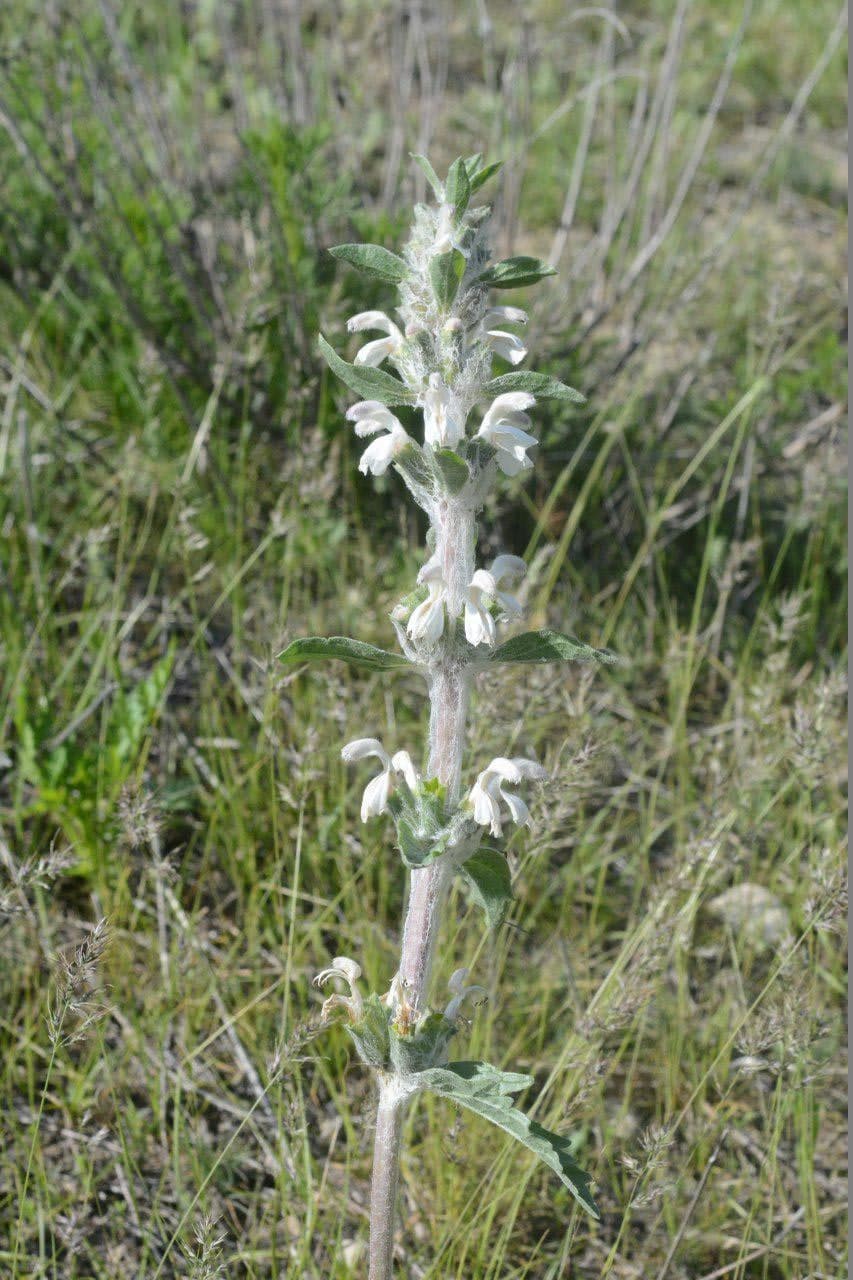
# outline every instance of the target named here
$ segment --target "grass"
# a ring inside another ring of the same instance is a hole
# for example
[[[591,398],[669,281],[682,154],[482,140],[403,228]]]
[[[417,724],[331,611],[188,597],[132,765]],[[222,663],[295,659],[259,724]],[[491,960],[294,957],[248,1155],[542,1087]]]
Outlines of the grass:
[[[388,644],[387,612],[411,582],[424,535],[394,479],[379,493],[356,474],[343,394],[315,352],[319,327],[341,348],[345,316],[391,298],[335,265],[323,248],[360,236],[398,247],[416,182],[406,152],[428,149],[438,166],[463,149],[507,158],[498,196],[498,248],[558,255],[560,270],[531,319],[537,362],[588,393],[583,411],[541,409],[542,456],[527,487],[507,487],[483,520],[484,546],[529,557],[528,618],[613,647],[628,660],[621,668],[493,677],[477,691],[470,763],[506,752],[536,755],[554,775],[512,848],[515,900],[507,925],[489,936],[460,887],[442,948],[442,978],[468,960],[493,997],[476,1015],[464,1052],[535,1075],[525,1108],[572,1132],[598,1183],[603,1222],[592,1225],[520,1151],[433,1099],[411,1113],[403,1175],[400,1274],[414,1277],[794,1280],[845,1276],[844,907],[844,589],[843,36],[833,6],[631,4],[610,22],[539,0],[520,24],[507,4],[445,15],[432,8],[306,5],[298,24],[271,5],[41,5],[15,0],[0,13],[0,389],[0,847],[2,908],[0,1274],[5,1277],[352,1277],[363,1268],[372,1091],[340,1032],[315,1036],[318,1001],[309,980],[331,954],[355,954],[378,986],[392,974],[405,882],[382,825],[357,823],[357,784],[338,761],[340,743],[367,730],[414,749],[422,736],[423,691],[408,679],[279,668],[274,657],[291,637],[325,631]]]

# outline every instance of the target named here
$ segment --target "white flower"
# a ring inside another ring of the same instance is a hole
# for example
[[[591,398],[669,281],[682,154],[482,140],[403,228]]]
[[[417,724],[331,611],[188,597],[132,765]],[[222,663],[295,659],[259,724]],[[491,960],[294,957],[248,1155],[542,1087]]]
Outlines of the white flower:
[[[467,589],[464,616],[465,636],[472,645],[488,644],[493,646],[496,636],[495,622],[487,603],[492,600],[499,602],[509,616],[522,613],[522,606],[514,597],[499,589],[499,584],[503,579],[522,576],[526,571],[526,564],[521,558],[510,555],[502,555],[495,558],[488,571],[480,569],[475,572]]]
[[[346,744],[341,753],[343,760],[348,763],[371,757],[377,757],[383,766],[381,772],[369,782],[363,793],[361,808],[361,818],[363,822],[386,811],[394,782],[393,773],[401,775],[410,789],[415,790],[420,782],[408,751],[398,751],[391,758],[377,738],[361,738]]]
[[[429,381],[429,387],[424,396],[424,441],[434,447],[454,447],[465,435],[465,421],[458,399],[446,384],[439,373],[431,373]]]
[[[455,248],[467,258],[470,252],[463,247],[463,240],[464,228],[454,228],[455,215],[454,206],[444,202],[439,208],[438,219],[436,229],[436,237],[433,243],[433,252],[437,255],[444,254]]]
[[[469,973],[468,968],[460,968],[453,973],[447,983],[452,996],[444,1011],[444,1018],[454,1023],[465,1000],[475,994],[481,994],[485,998],[476,1002],[479,1004],[483,1003],[488,994],[485,988],[475,984],[466,987],[465,983]]]
[[[347,328],[350,333],[368,330],[379,330],[387,333],[387,337],[369,342],[358,351],[354,359],[354,365],[376,367],[385,359],[398,351],[404,341],[402,332],[387,315],[381,311],[371,310],[354,315],[347,323]]]
[[[502,830],[501,800],[506,805],[513,821],[519,825],[525,825],[529,819],[529,811],[525,803],[515,794],[504,789],[504,783],[519,784],[523,779],[540,780],[546,776],[546,771],[535,762],[521,758],[510,759],[496,758],[479,775],[467,798],[473,809],[475,822],[483,826],[488,826],[492,835],[500,837]]]
[[[496,462],[505,475],[514,476],[523,470],[531,469],[533,464],[525,452],[538,442],[526,429],[531,425],[530,418],[525,411],[535,403],[534,397],[527,392],[511,392],[496,397],[483,419],[476,436],[485,440],[497,450]]]
[[[514,365],[519,364],[527,354],[527,349],[519,337],[494,326],[501,323],[526,324],[528,320],[527,314],[522,309],[506,306],[489,308],[473,332],[472,337],[476,340],[484,340],[501,357]]]
[[[319,988],[331,979],[335,978],[340,979],[346,983],[350,993],[349,997],[338,994],[334,994],[326,999],[321,1010],[321,1018],[325,1021],[335,1009],[343,1008],[354,1022],[360,1021],[363,1015],[363,1000],[356,984],[362,973],[361,967],[352,959],[345,957],[334,957],[331,966],[317,974],[313,981],[315,986]]]
[[[382,432],[386,433],[371,443],[360,457],[359,469],[363,474],[382,475],[396,456],[412,441],[397,418],[380,401],[364,401],[356,404],[347,411],[346,418],[354,422],[356,435],[363,438]]]
[[[428,597],[412,611],[407,624],[407,632],[414,641],[424,641],[428,645],[434,645],[443,633],[445,616],[446,587],[442,574],[441,565],[435,555],[423,567],[418,575],[418,582],[428,584]]]

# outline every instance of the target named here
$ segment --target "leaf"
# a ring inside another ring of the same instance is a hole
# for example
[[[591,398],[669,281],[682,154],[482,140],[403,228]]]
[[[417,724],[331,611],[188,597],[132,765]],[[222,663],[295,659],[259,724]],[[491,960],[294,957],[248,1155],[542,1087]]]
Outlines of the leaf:
[[[620,660],[617,655],[608,650],[591,647],[568,635],[548,630],[540,630],[520,634],[510,639],[493,651],[488,659],[489,663],[515,662],[520,663],[540,663],[574,661],[585,662],[595,662],[610,665],[618,664]]]
[[[331,637],[309,637],[295,640],[278,655],[280,661],[290,664],[324,660],[343,660],[353,665],[377,671],[399,669],[413,665],[404,656],[387,651],[370,644],[347,637],[335,636]]]
[[[433,1092],[448,1098],[494,1124],[528,1148],[556,1174],[581,1206],[595,1218],[599,1219],[599,1212],[590,1192],[591,1179],[575,1161],[570,1138],[553,1133],[529,1118],[512,1104],[511,1096],[532,1082],[531,1077],[501,1071],[485,1062],[455,1062],[443,1067],[430,1068],[418,1074],[416,1079]]]
[[[503,162],[499,161],[485,166],[473,175],[469,174],[470,185],[472,194],[482,186],[503,167]]]
[[[543,278],[557,274],[556,269],[536,258],[522,255],[501,261],[485,269],[478,278],[478,283],[499,289],[524,287],[535,283]]]
[[[329,252],[333,257],[347,262],[366,274],[393,283],[399,283],[409,275],[409,267],[403,259],[381,246],[373,244],[343,244],[329,248]]]
[[[492,928],[501,922],[508,902],[512,899],[511,877],[506,857],[501,851],[489,848],[480,848],[459,867],[460,873],[469,886],[475,900],[485,913],[488,927]]]
[[[363,1002],[363,1012],[361,1020],[354,1024],[346,1024],[346,1028],[354,1043],[359,1056],[367,1065],[381,1069],[388,1067],[390,1052],[389,1014],[376,993],[370,993]]]
[[[378,368],[355,366],[342,359],[333,349],[321,334],[319,340],[320,351],[332,371],[355,393],[365,399],[376,399],[389,406],[413,404],[415,400],[415,394],[398,379]]]
[[[548,375],[531,371],[519,371],[505,374],[491,380],[483,389],[483,395],[493,397],[507,392],[518,391],[526,391],[542,399],[552,399],[579,404],[586,403],[586,398],[577,390]]]
[[[465,158],[465,164],[466,172],[470,182],[473,177],[479,170],[482,164],[483,158],[482,153],[476,153]]]
[[[454,495],[460,492],[469,479],[469,468],[463,459],[451,449],[447,448],[433,450],[433,459],[450,493]]]
[[[465,270],[466,261],[464,256],[458,249],[452,249],[448,252],[431,258],[429,269],[430,278],[437,302],[444,312],[449,310],[455,298]]]
[[[410,153],[411,157],[419,166],[426,177],[430,185],[437,200],[442,201],[444,197],[444,191],[440,181],[428,158],[420,154]]]
[[[470,198],[470,184],[464,160],[458,157],[450,167],[445,184],[445,201],[453,207],[455,220],[458,221],[466,211]]]

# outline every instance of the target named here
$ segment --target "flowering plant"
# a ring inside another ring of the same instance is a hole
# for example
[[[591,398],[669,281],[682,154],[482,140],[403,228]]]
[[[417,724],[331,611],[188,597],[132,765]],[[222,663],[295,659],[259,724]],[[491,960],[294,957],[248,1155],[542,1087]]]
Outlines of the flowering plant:
[[[450,1098],[509,1133],[544,1160],[586,1210],[597,1217],[588,1177],[574,1160],[571,1140],[542,1128],[513,1105],[512,1097],[533,1081],[480,1062],[448,1060],[465,1001],[484,995],[482,987],[467,984],[467,970],[458,968],[449,981],[451,997],[441,1013],[428,1004],[441,915],[452,878],[461,875],[483,907],[490,927],[500,920],[511,894],[510,872],[501,842],[506,824],[525,825],[530,811],[517,789],[546,777],[541,765],[528,759],[495,758],[467,789],[462,785],[462,757],[472,675],[506,662],[613,661],[612,655],[551,631],[526,632],[499,643],[501,626],[518,618],[523,608],[506,587],[525,573],[523,559],[501,554],[486,569],[475,564],[477,516],[500,473],[511,478],[531,469],[535,437],[529,412],[541,397],[579,403],[582,395],[549,375],[515,370],[493,377],[494,356],[516,367],[528,353],[513,329],[526,324],[528,316],[516,307],[492,305],[489,292],[529,285],[555,272],[547,264],[526,256],[491,264],[487,235],[490,209],[471,205],[474,195],[498,168],[475,156],[454,161],[443,184],[425,158],[416,156],[432,187],[437,204],[418,207],[402,258],[377,245],[345,244],[330,250],[336,257],[399,288],[398,323],[380,310],[359,313],[347,323],[350,333],[379,332],[348,364],[320,337],[320,348],[329,366],[360,399],[346,414],[359,438],[371,438],[358,463],[361,472],[379,477],[393,465],[429,519],[428,556],[418,575],[416,590],[391,613],[401,654],[345,637],[294,640],[281,657],[288,662],[335,658],[376,670],[415,669],[425,677],[430,705],[427,761],[423,775],[405,749],[390,753],[376,737],[360,737],[342,748],[347,763],[377,760],[381,769],[364,787],[361,820],[390,815],[410,881],[399,966],[387,992],[364,995],[358,987],[362,968],[350,958],[338,957],[315,979],[319,985],[335,980],[347,988],[326,998],[322,1018],[343,1017],[360,1058],[375,1070],[379,1092],[370,1214],[370,1280],[391,1276],[395,1203],[403,1113],[410,1098],[426,1089]],[[414,407],[423,415],[422,441],[414,440],[392,409]]]

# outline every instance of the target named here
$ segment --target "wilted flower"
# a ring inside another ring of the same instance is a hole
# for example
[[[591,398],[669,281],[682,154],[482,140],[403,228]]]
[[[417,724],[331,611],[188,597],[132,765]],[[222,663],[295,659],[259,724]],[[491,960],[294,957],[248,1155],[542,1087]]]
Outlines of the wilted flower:
[[[482,995],[483,999],[475,1002],[479,1004],[484,1002],[488,994],[485,988],[476,984],[465,986],[469,972],[468,968],[460,968],[453,973],[447,983],[452,996],[444,1011],[444,1018],[454,1023],[465,1000],[477,994]]]
[[[397,418],[380,401],[363,401],[352,406],[347,412],[346,418],[355,423],[355,434],[362,438],[382,432],[386,433],[371,443],[360,457],[359,469],[363,474],[382,475],[396,456],[412,441]]]
[[[418,787],[419,779],[408,751],[399,751],[390,757],[379,740],[374,738],[361,738],[350,742],[343,747],[341,754],[345,762],[349,763],[371,757],[377,757],[383,765],[382,771],[365,787],[361,807],[361,819],[365,822],[371,817],[379,815],[386,811],[390,795],[394,785],[394,774],[399,774],[412,791]]]
[[[474,573],[467,591],[464,615],[465,636],[472,645],[486,644],[493,645],[496,637],[495,621],[489,609],[489,602],[493,600],[501,604],[507,615],[517,615],[522,612],[522,605],[512,596],[499,590],[499,583],[505,578],[518,577],[526,572],[526,564],[521,558],[511,555],[502,555],[495,558],[488,571],[480,569]]]
[[[350,333],[368,330],[379,330],[388,334],[386,338],[373,340],[360,349],[353,360],[356,365],[373,367],[378,365],[389,356],[394,355],[404,343],[403,335],[397,325],[383,312],[376,310],[371,310],[354,315],[347,323],[347,328]]]
[[[359,1022],[363,1015],[363,999],[356,985],[362,974],[361,967],[352,959],[345,957],[335,957],[330,966],[317,974],[313,981],[315,986],[319,988],[331,979],[336,978],[345,982],[349,990],[349,997],[336,993],[326,999],[321,1010],[321,1017],[324,1021],[337,1009],[344,1009],[353,1022]]]
[[[529,819],[529,808],[518,796],[504,789],[504,783],[517,784],[526,779],[541,780],[548,775],[538,763],[522,758],[495,758],[485,770],[480,773],[467,798],[473,809],[475,822],[489,828],[492,835],[499,837],[502,832],[501,800],[505,805],[517,825],[525,825]]]
[[[527,431],[532,422],[525,411],[535,403],[535,398],[527,392],[510,392],[496,397],[483,419],[475,438],[484,439],[497,450],[496,463],[507,476],[514,476],[523,470],[531,469],[533,464],[527,455],[527,450],[538,443],[535,437]]]

